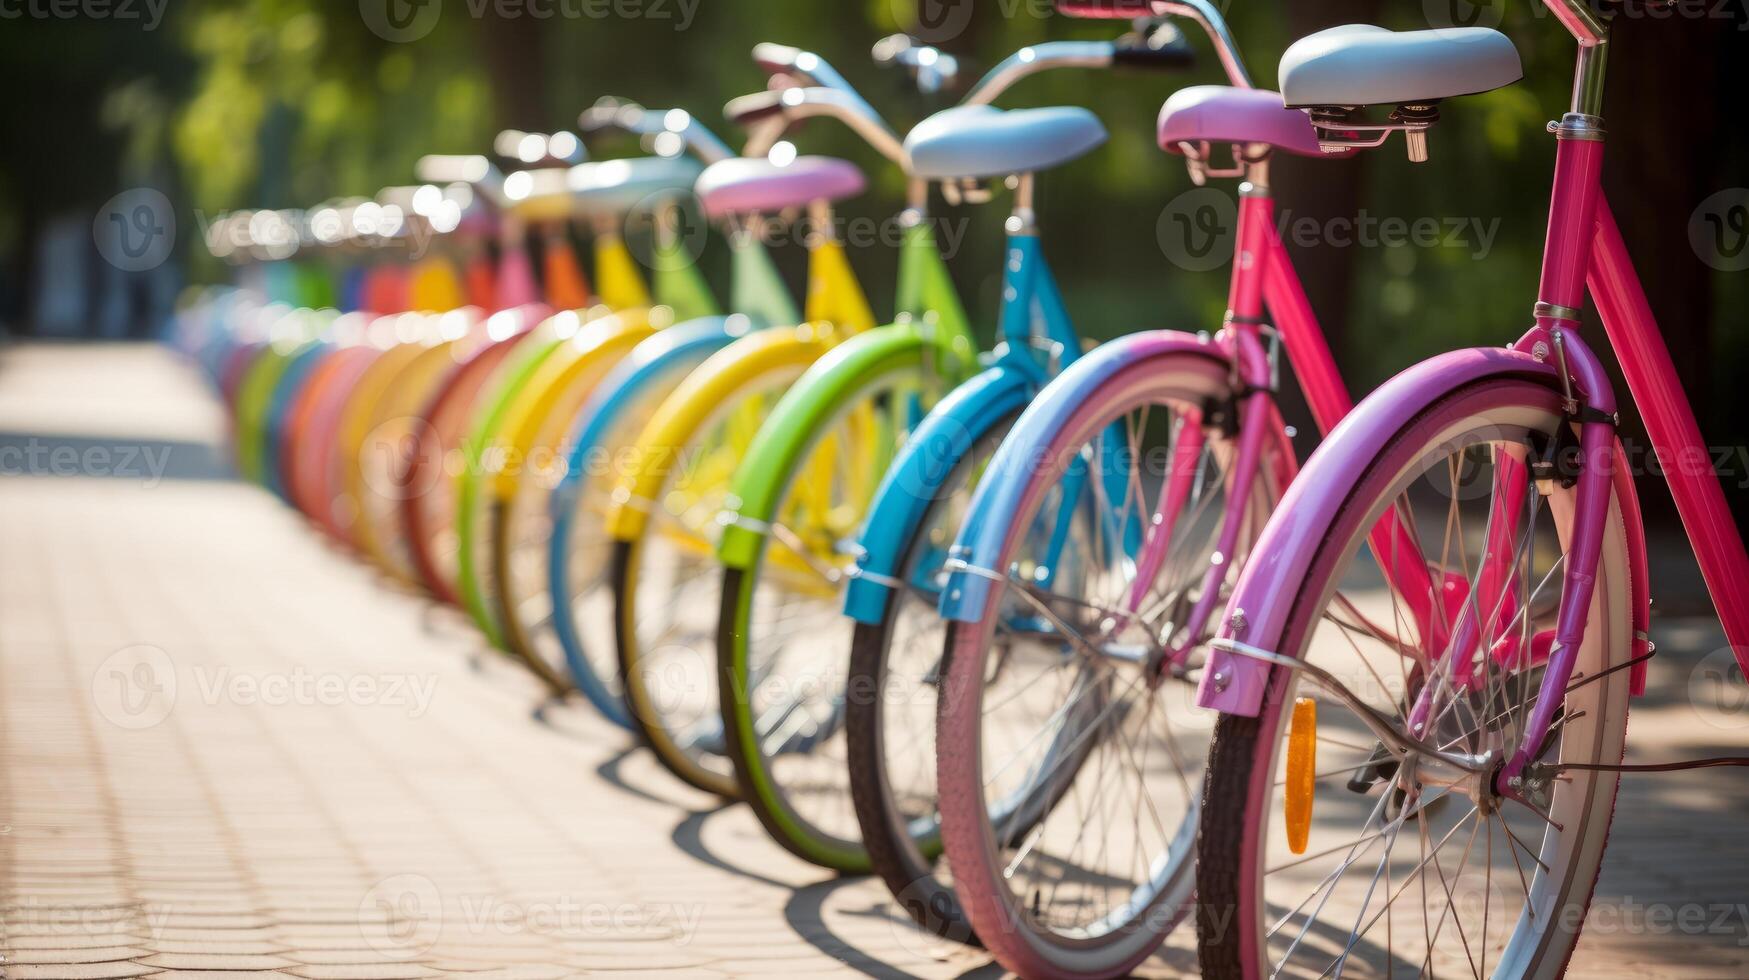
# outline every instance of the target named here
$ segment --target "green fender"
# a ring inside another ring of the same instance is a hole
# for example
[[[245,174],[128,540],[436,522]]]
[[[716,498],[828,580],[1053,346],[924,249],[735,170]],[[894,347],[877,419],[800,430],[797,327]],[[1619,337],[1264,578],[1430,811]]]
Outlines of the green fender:
[[[945,391],[957,383],[973,365],[955,360],[945,364],[941,344],[929,327],[907,322],[875,328],[847,340],[816,361],[775,405],[733,475],[721,520],[725,528],[718,547],[718,559],[728,568],[747,569],[754,563],[763,542],[764,526],[769,522],[795,468],[799,465],[818,432],[853,396],[878,378],[906,369],[920,369],[933,362]]]

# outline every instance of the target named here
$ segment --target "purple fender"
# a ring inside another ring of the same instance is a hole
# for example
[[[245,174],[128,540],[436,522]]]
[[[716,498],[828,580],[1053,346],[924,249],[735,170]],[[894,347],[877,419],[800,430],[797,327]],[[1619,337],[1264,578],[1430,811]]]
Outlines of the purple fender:
[[[1142,359],[1174,352],[1209,358],[1225,366],[1231,363],[1231,354],[1218,341],[1179,331],[1156,330],[1120,337],[1077,359],[1048,384],[1019,417],[978,484],[968,508],[968,517],[950,552],[949,572],[939,612],[949,620],[974,621],[985,611],[992,582],[1005,577],[989,567],[998,560],[1014,516],[1032,482],[1034,463],[1060,430],[1086,405],[1091,395],[1117,373]]]
[[[1522,352],[1501,348],[1479,348],[1455,351],[1429,359],[1395,376],[1360,403],[1328,436],[1287,491],[1254,548],[1230,598],[1220,635],[1265,650],[1279,650],[1290,604],[1342,506],[1354,492],[1365,466],[1401,428],[1450,391],[1490,379],[1525,378],[1559,386],[1556,368]],[[1215,648],[1198,690],[1198,704],[1229,713],[1255,717],[1260,712],[1271,664]],[[1234,631],[1231,621],[1242,610],[1242,629]]]

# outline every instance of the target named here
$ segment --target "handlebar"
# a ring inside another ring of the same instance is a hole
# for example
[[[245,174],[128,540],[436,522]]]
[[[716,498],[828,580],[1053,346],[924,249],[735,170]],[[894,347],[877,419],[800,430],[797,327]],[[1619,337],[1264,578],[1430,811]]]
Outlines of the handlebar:
[[[821,116],[835,118],[845,123],[876,150],[908,171],[910,162],[900,139],[878,114],[859,97],[833,88],[814,86],[754,94],[735,99],[725,107],[725,114],[743,124],[779,117],[790,122]]]
[[[877,119],[878,113],[835,68],[816,54],[791,46],[765,42],[756,45],[753,50],[754,61],[769,73],[794,75],[816,86],[839,92],[862,112]]]
[[[964,105],[989,104],[1000,94],[1024,78],[1046,70],[1065,67],[1106,68],[1117,66],[1172,70],[1186,68],[1193,64],[1194,56],[1181,32],[1170,25],[1161,25],[1146,35],[1132,34],[1115,41],[1063,41],[1047,42],[1021,49],[988,72],[964,99]]]
[[[1057,9],[1068,16],[1087,18],[1126,18],[1164,16],[1188,19],[1198,24],[1214,46],[1230,83],[1236,87],[1250,88],[1254,86],[1228,26],[1219,10],[1207,0],[1057,0]]]
[[[872,53],[876,63],[884,66],[895,65],[907,69],[916,80],[919,90],[926,95],[934,95],[956,84],[961,67],[957,58],[902,33],[888,36],[875,44]]]
[[[702,161],[707,164],[730,158],[735,155],[724,142],[686,111],[680,109],[658,110],[648,109],[631,102],[608,98],[600,101],[579,115],[579,128],[587,134],[618,130],[632,135],[661,137],[670,134]],[[677,155],[678,149],[658,145],[655,151],[664,156]]]

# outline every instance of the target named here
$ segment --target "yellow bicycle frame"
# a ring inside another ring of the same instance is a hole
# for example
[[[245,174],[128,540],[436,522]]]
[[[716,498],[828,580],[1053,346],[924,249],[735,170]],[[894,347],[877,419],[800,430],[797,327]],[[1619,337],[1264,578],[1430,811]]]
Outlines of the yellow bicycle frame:
[[[796,377],[834,345],[875,325],[874,315],[838,241],[823,241],[810,248],[807,297],[803,325],[762,329],[730,344],[702,364],[659,406],[628,455],[628,468],[617,482],[605,528],[616,540],[631,541],[643,533],[648,517],[649,503],[672,471],[690,438],[740,392],[759,379],[788,371]],[[740,405],[730,421],[730,444],[723,448],[736,463],[764,420],[755,405]],[[709,486],[709,480],[693,480],[695,488]],[[732,475],[732,467],[724,471],[719,486]]]

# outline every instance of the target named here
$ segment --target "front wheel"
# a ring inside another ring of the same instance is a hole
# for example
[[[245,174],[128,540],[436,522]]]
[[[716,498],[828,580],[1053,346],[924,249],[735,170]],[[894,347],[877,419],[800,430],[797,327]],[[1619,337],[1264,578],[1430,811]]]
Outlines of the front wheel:
[[[1207,977],[1440,975],[1558,977],[1569,962],[1599,870],[1616,795],[1617,773],[1534,768],[1515,795],[1496,793],[1491,773],[1454,781],[1416,755],[1389,752],[1353,710],[1289,668],[1275,667],[1258,717],[1221,716],[1211,753],[1197,872],[1202,966]],[[1544,673],[1574,515],[1574,491],[1557,480],[1531,481],[1523,462],[1551,458],[1565,436],[1559,393],[1527,380],[1482,382],[1448,395],[1406,423],[1363,469],[1294,596],[1278,652],[1321,667],[1406,733],[1416,703],[1425,739],[1472,757],[1499,761],[1519,746]],[[1625,738],[1629,676],[1620,670],[1631,650],[1628,571],[1620,512],[1611,508],[1583,644],[1553,725],[1528,736],[1535,763],[1619,763]],[[1445,594],[1427,612],[1429,636],[1468,635],[1453,624],[1480,623],[1480,636],[1457,649],[1425,640],[1408,603],[1382,582],[1377,559],[1355,560],[1373,522],[1394,510]]]
[[[1005,442],[990,480],[1023,481],[1012,513],[980,515],[1002,531],[999,554],[968,554],[980,577],[1000,576],[972,620],[951,622],[943,647],[935,742],[943,840],[955,887],[976,935],[1008,969],[1027,977],[1107,977],[1123,975],[1152,953],[1188,907],[1204,754],[1214,719],[1194,706],[1194,684],[1206,638],[1189,627],[1205,588],[1220,597],[1273,496],[1267,478],[1239,485],[1234,442],[1204,414],[1206,406],[1228,402],[1228,366],[1209,357],[1177,355],[1140,359],[1112,375],[1072,414],[1034,443]],[[1223,556],[1215,546],[1229,516],[1238,529],[1233,554]]]
[[[843,614],[844,591],[855,562],[855,547],[879,483],[905,434],[921,419],[934,393],[935,381],[913,364],[861,378],[807,429],[792,436],[800,447],[774,501],[758,553],[746,568],[728,567],[724,573],[718,639],[719,690],[727,744],[743,794],[773,838],[793,853],[822,866],[848,873],[867,873],[871,868],[851,802],[851,771],[846,742],[847,680],[854,622]]]

